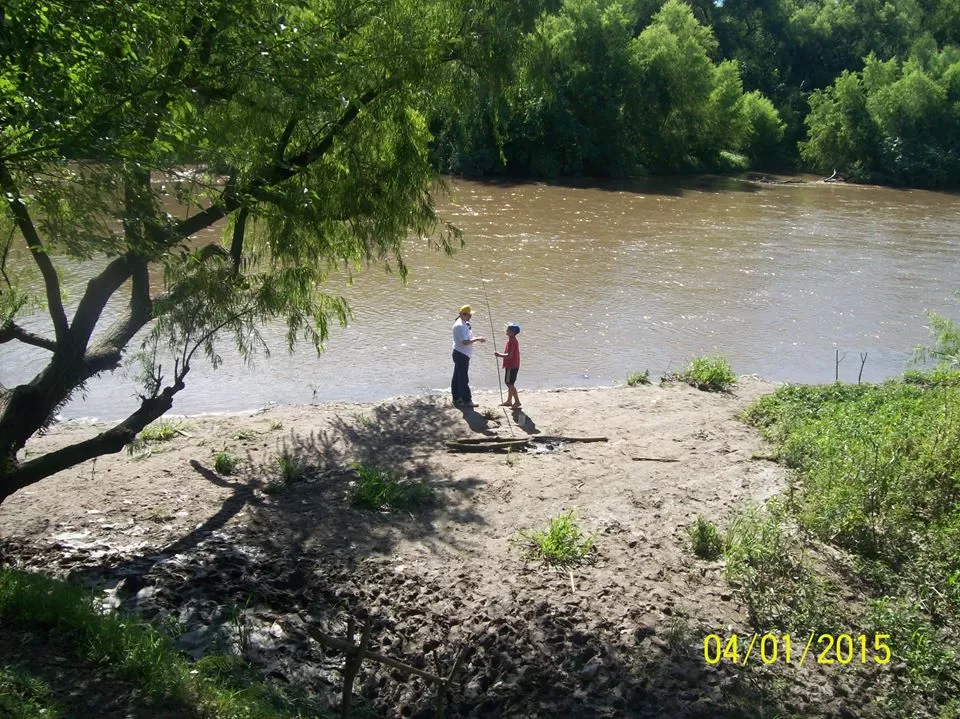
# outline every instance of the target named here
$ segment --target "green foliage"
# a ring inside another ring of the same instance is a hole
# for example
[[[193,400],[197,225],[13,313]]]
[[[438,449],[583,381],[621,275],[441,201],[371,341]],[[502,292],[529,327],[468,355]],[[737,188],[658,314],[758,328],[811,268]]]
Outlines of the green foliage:
[[[642,372],[632,372],[627,378],[627,386],[634,387],[640,385],[646,385],[650,384],[649,374],[649,370],[645,370]]]
[[[390,471],[375,467],[369,467],[357,462],[353,467],[358,479],[353,492],[352,502],[356,506],[373,510],[408,510],[415,509],[433,500],[435,493],[432,487],[424,481],[409,480],[399,477]]]
[[[755,165],[775,157],[785,132],[785,125],[772,102],[757,91],[752,91],[745,94],[742,101],[742,111],[745,127],[740,148]]]
[[[47,717],[51,719],[58,719],[66,714],[53,697],[50,688],[44,680],[30,675],[24,671],[8,667],[0,667],[0,716],[12,719],[34,719],[38,717]]]
[[[728,391],[736,382],[737,378],[725,356],[712,356],[696,357],[688,364],[686,368],[676,375],[676,379],[687,383],[701,390],[723,392]]]
[[[697,557],[710,561],[717,559],[722,554],[724,547],[724,542],[715,524],[702,516],[698,515],[695,523],[687,529],[694,553]]]
[[[569,567],[584,563],[589,557],[594,547],[596,533],[585,537],[577,523],[574,513],[570,510],[551,519],[546,529],[522,531],[518,533],[518,538],[525,545],[526,559],[536,559],[556,567]]]
[[[237,457],[225,449],[215,452],[214,459],[214,468],[217,473],[223,475],[229,475],[233,474],[239,462]]]
[[[871,603],[868,619],[868,632],[889,634],[891,653],[904,668],[906,696],[894,697],[893,706],[900,716],[916,715],[916,697],[921,697],[930,705],[945,707],[950,700],[955,698],[958,685],[957,677],[960,670],[960,655],[955,645],[955,638],[945,634],[944,629],[931,623],[922,605],[892,597],[883,597]]]
[[[164,443],[171,440],[184,430],[184,423],[179,421],[160,421],[149,425],[142,430],[132,442],[127,445],[127,450],[130,455],[146,452],[152,444]]]
[[[902,379],[905,384],[918,385],[928,387],[960,387],[960,369],[955,369],[941,366],[929,371],[913,370],[908,370],[903,373]]]
[[[758,630],[777,629],[793,632],[828,631],[840,625],[839,612],[830,586],[820,578],[791,527],[783,506],[774,501],[765,508],[754,507],[735,518],[727,532],[724,551],[725,575],[746,604],[751,623]]]
[[[514,174],[619,176],[721,165],[721,153],[757,149],[776,132],[763,134],[763,123],[757,119],[756,103],[747,107],[737,62],[713,60],[718,45],[710,28],[698,22],[689,6],[677,0],[669,0],[651,18],[642,3],[614,0],[566,0],[553,12],[543,13],[525,39],[513,69],[513,76],[496,107],[477,108],[483,115],[451,111],[451,117],[441,131],[441,163],[453,171],[492,172],[506,171]],[[496,151],[482,146],[495,136],[498,140]]]
[[[174,438],[179,432],[183,431],[183,422],[176,422],[160,421],[145,427],[138,436],[145,442],[165,442]]]
[[[919,361],[925,361],[929,359],[934,359],[940,363],[939,371],[960,368],[960,327],[950,318],[932,312],[928,315],[931,331],[934,337],[934,344],[930,346],[920,346],[915,349],[915,358]]]
[[[872,613],[871,631],[889,633],[895,658],[903,664],[908,692],[918,706],[935,707],[957,694],[960,657],[955,638],[960,625],[960,450],[960,393],[955,371],[943,367],[931,373],[908,373],[909,382],[891,381],[878,386],[784,387],[754,403],[744,417],[762,429],[785,461],[799,471],[791,512],[800,525],[818,539],[846,549],[858,560],[860,576],[872,589],[877,600]],[[911,715],[903,706],[898,716]]]
[[[7,630],[29,631],[46,637],[46,647],[51,651],[70,655],[95,671],[109,672],[131,684],[139,702],[175,703],[182,706],[184,712],[217,719],[253,719],[257,718],[318,715],[317,707],[292,702],[277,691],[267,686],[244,665],[225,657],[208,656],[196,664],[190,664],[173,647],[163,632],[141,621],[115,614],[103,614],[89,593],[77,587],[10,569],[0,567],[0,621]],[[40,679],[4,668],[0,673],[0,709],[10,709],[10,716],[66,716],[68,712],[43,714],[40,710],[48,708],[55,713],[58,705],[50,699],[51,691]]]
[[[450,0],[274,3],[257,0],[186,0],[177,3],[7,2],[0,25],[0,116],[0,249],[5,263],[11,237],[30,244],[29,258],[43,270],[43,282],[31,287],[10,272],[0,300],[0,333],[11,333],[9,322],[43,294],[56,332],[52,363],[32,395],[44,402],[26,413],[16,392],[0,414],[0,455],[15,458],[24,441],[23,416],[32,417],[26,436],[41,430],[54,412],[94,375],[117,368],[128,345],[147,324],[143,399],[153,413],[164,411],[199,356],[218,366],[224,341],[247,359],[270,350],[259,329],[270,320],[285,322],[287,349],[303,341],[319,351],[332,328],[351,317],[346,299],[329,288],[328,278],[347,277],[373,265],[406,277],[402,246],[409,236],[423,237],[434,248],[452,252],[460,232],[435,216],[434,197],[441,189],[429,156],[430,124],[445,101],[465,95],[463,76],[482,78],[486,91],[473,94],[490,98],[532,7],[528,2]],[[101,269],[73,304],[79,314],[67,321],[59,278],[78,259]],[[128,293],[124,311],[109,328],[98,327],[104,307],[115,292]],[[203,236],[217,225],[223,237]]]
[[[836,169],[853,179],[864,180],[880,179],[900,184],[939,187],[955,185],[960,163],[960,115],[955,110],[954,86],[960,55],[953,49],[925,53],[925,58],[915,55],[902,62],[895,58],[884,62],[871,54],[861,72],[844,71],[831,87],[813,93],[810,99],[811,112],[806,119],[810,139],[801,145],[801,155],[810,165],[823,170]]]
[[[280,454],[275,457],[275,462],[279,476],[279,481],[285,484],[289,484],[304,478],[307,470],[306,466],[302,458],[297,454],[285,448]]]

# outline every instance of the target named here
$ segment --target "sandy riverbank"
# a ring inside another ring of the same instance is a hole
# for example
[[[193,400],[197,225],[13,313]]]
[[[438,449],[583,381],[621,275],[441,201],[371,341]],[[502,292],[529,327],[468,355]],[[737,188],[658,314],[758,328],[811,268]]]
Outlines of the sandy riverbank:
[[[741,716],[744,703],[766,701],[734,668],[706,666],[701,649],[706,630],[746,630],[745,613],[721,575],[721,565],[694,558],[685,531],[699,514],[725,527],[736,511],[778,493],[787,482],[783,468],[753,456],[764,451],[759,435],[736,419],[737,412],[773,385],[743,377],[732,394],[707,394],[681,384],[523,393],[524,413],[509,418],[496,406],[500,398],[480,393],[475,412],[456,411],[445,397],[404,398],[384,403],[277,407],[252,414],[187,418],[179,435],[140,458],[119,454],[74,468],[14,496],[0,508],[0,540],[6,562],[50,572],[62,572],[111,590],[115,604],[153,616],[173,615],[184,625],[183,650],[200,654],[225,630],[224,606],[245,606],[251,641],[244,651],[278,677],[335,695],[340,659],[311,645],[301,628],[305,617],[331,633],[342,632],[346,614],[375,617],[375,643],[385,653],[416,664],[432,651],[446,665],[463,648],[462,689],[453,697],[455,716]],[[586,531],[597,532],[597,560],[567,576],[525,564],[514,540],[518,530],[542,527],[550,517],[572,508]],[[438,490],[435,503],[414,515],[365,512],[350,505],[351,462],[358,460],[428,480]],[[365,664],[358,687],[363,697],[387,716],[429,716],[431,687]],[[494,433],[504,436],[605,436],[608,442],[554,445],[541,453],[459,454],[445,451],[444,439]],[[808,675],[792,677],[787,710],[839,716],[832,684],[821,681],[814,666]],[[309,467],[306,478],[275,492],[263,491],[276,475],[275,457],[286,449]],[[34,442],[31,451],[54,447],[98,431],[89,425],[67,423]],[[237,475],[223,478],[213,471],[213,453],[225,447],[243,460]],[[672,646],[682,630],[687,650]]]

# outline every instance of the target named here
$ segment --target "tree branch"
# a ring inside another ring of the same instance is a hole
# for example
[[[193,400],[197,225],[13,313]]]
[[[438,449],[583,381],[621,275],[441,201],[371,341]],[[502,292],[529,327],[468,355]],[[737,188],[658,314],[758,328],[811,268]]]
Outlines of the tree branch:
[[[159,418],[172,407],[174,395],[185,387],[184,378],[190,368],[185,367],[178,372],[173,385],[167,387],[157,396],[144,400],[136,411],[120,423],[93,438],[59,449],[27,462],[6,473],[0,486],[0,503],[14,493],[49,476],[88,460],[107,454],[119,452],[136,437],[139,432],[151,422]]]
[[[112,260],[99,274],[88,281],[86,289],[77,307],[71,327],[78,346],[85,349],[109,299],[130,278],[139,261],[129,252]]]
[[[0,258],[0,272],[8,288],[12,288],[12,283],[6,271],[6,266],[15,230],[15,226],[11,226],[9,234],[5,242],[2,254]]]
[[[0,331],[0,345],[15,340],[51,351],[55,351],[57,347],[56,341],[41,336],[28,331],[22,328],[13,322],[8,322]]]
[[[106,332],[104,336],[84,358],[84,363],[90,376],[117,367],[122,359],[122,352],[138,331],[152,319],[153,304],[150,294],[148,265],[142,260],[137,263],[132,272],[132,285],[129,309],[126,316],[114,323]]]
[[[395,88],[398,84],[398,79],[389,80],[382,86],[367,91],[332,125],[327,133],[316,145],[281,163],[275,163],[265,168],[251,180],[247,187],[238,192],[226,187],[219,202],[174,225],[169,231],[167,244],[171,246],[222,219],[243,205],[242,195],[254,195],[266,188],[280,183],[296,175],[321,159],[330,148],[336,138],[352,124],[362,110],[372,102]]]
[[[234,228],[230,251],[234,274],[239,273],[240,269],[245,231],[247,221],[249,213],[249,207],[244,207],[240,209]]]
[[[4,163],[0,162],[0,186],[4,190],[9,208],[27,244],[33,258],[39,268],[44,280],[49,313],[53,322],[57,343],[67,343],[69,330],[66,316],[62,302],[59,276],[37,232],[36,228],[22,199],[19,190],[12,176]]]

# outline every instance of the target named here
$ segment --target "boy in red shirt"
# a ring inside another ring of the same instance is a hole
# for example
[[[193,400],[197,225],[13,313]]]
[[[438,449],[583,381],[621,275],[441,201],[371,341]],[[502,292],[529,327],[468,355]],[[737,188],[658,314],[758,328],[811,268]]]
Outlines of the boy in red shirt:
[[[516,337],[520,331],[519,325],[511,323],[506,326],[507,339],[504,353],[495,352],[496,357],[503,359],[504,377],[508,390],[507,400],[501,406],[511,407],[518,410],[521,406],[515,383],[520,365],[520,347]]]

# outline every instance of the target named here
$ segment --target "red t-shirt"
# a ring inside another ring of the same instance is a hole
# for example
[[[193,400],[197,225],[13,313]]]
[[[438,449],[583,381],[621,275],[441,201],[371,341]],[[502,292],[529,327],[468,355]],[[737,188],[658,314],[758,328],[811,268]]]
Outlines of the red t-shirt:
[[[508,336],[504,352],[504,354],[512,355],[507,358],[503,358],[503,363],[502,365],[504,369],[516,368],[520,368],[520,349],[518,341],[515,336]]]

